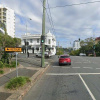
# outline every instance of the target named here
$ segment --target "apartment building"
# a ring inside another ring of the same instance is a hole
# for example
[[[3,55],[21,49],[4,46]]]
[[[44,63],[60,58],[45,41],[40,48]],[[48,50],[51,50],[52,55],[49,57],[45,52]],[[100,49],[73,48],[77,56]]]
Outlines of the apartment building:
[[[11,9],[7,7],[5,7],[2,5],[0,5],[0,23],[1,21],[4,25],[5,23],[7,34],[10,35],[11,37],[15,37],[15,17],[14,10]],[[3,28],[2,26],[1,31]]]
[[[30,53],[36,53],[41,52],[41,34],[32,34],[28,33],[26,34],[21,36],[21,44],[23,52],[24,53],[26,53],[26,48],[27,46],[27,51]],[[45,51],[49,51],[53,54],[51,55],[55,55],[56,53],[56,40],[55,36],[51,33],[50,34],[50,30],[46,35],[45,33]],[[27,40],[28,44],[28,46],[25,45]]]
[[[73,44],[73,50],[78,50],[80,47],[80,41],[79,40],[75,40]]]

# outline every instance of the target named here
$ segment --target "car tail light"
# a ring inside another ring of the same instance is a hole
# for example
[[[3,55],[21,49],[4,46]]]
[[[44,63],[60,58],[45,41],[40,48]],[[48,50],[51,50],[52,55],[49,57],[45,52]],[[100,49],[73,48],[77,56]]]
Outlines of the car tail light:
[[[66,58],[66,59],[69,63],[71,61],[70,58]]]

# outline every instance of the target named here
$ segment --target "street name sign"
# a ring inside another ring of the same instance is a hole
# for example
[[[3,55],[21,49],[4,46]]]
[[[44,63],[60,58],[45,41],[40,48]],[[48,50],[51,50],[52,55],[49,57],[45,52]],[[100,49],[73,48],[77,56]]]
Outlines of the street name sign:
[[[5,51],[8,52],[22,52],[22,48],[21,47],[15,48],[5,47]]]

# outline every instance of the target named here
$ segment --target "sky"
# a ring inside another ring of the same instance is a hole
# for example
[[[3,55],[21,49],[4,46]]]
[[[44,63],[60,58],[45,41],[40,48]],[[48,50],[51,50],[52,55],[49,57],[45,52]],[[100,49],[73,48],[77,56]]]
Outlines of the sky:
[[[56,0],[46,0],[46,18],[45,22],[46,26],[45,28],[46,34],[50,29],[51,33],[52,33],[55,35],[57,44],[57,46],[59,41],[59,45],[63,47],[72,47],[73,43],[73,41],[80,39],[83,40],[90,37],[99,37],[100,35],[100,2],[91,3],[78,5],[74,5],[72,4],[77,4],[90,2],[94,2],[95,0]],[[21,38],[21,35],[26,34],[24,33],[28,32],[32,34],[42,34],[42,23],[43,7],[42,0],[0,0],[0,4],[1,4],[10,8],[14,10],[15,14],[15,36]],[[74,6],[56,7],[59,6],[63,6],[65,5],[72,5]]]

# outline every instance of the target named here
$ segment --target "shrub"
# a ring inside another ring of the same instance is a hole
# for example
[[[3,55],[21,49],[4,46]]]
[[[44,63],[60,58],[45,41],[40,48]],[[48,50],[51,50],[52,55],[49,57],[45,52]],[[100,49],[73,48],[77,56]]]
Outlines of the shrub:
[[[96,52],[96,56],[100,56],[100,52]]]
[[[15,68],[16,66],[16,61],[12,61],[10,67]],[[18,61],[17,64],[18,65],[19,65]]]
[[[1,61],[4,63],[8,63],[9,65],[9,54],[8,53],[4,53],[2,56]]]
[[[16,77],[12,79],[6,84],[6,88],[9,89],[17,89],[22,86],[26,84],[26,83],[31,81],[30,80],[29,78],[24,76],[19,76],[21,77]]]
[[[3,67],[11,68],[10,67],[10,65],[6,63],[4,63]]]
[[[3,74],[5,72],[2,70],[0,70],[0,74]]]
[[[0,68],[3,68],[3,63],[4,62],[0,61]]]

